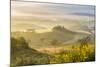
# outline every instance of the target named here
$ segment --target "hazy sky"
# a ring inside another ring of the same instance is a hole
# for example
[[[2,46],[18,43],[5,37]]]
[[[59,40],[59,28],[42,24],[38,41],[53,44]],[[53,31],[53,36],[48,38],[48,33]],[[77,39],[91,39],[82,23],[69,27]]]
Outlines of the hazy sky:
[[[67,27],[65,28],[74,29],[76,29],[72,27],[76,27],[77,30],[78,28],[78,26],[86,24],[89,24],[87,25],[91,24],[93,25],[95,13],[95,9],[94,11],[95,7],[93,6],[79,5],[63,4],[54,4],[44,3],[28,2],[22,2],[15,1],[11,2],[11,17],[12,23],[11,21],[12,29],[13,30],[18,30],[33,29],[31,28],[35,29],[40,30],[51,28],[57,25],[61,25]]]
[[[78,4],[86,4],[91,5],[95,5],[95,2],[97,1],[93,0],[20,0],[23,1],[37,1],[46,2],[50,2],[61,3],[65,3]],[[11,0],[14,1],[21,1],[19,0]]]

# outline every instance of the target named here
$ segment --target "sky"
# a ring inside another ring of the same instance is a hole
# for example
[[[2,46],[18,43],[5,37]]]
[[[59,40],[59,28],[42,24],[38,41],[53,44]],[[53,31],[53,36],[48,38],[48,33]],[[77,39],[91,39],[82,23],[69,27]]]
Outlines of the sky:
[[[87,5],[85,4],[90,5],[95,5],[96,1],[94,0],[13,0],[16,1],[36,1],[45,2],[49,2],[60,3],[64,3],[77,4],[83,4]]]
[[[81,27],[85,25],[91,25],[89,26],[93,25],[92,26],[94,25],[95,15],[95,6],[85,5],[80,5],[64,4],[57,4],[47,3],[31,2],[26,2],[12,1],[11,4],[11,21],[12,31],[21,30],[34,29],[40,31],[46,31],[47,29],[49,30],[55,26],[59,25],[64,26],[69,29],[72,30],[79,30],[80,28]]]

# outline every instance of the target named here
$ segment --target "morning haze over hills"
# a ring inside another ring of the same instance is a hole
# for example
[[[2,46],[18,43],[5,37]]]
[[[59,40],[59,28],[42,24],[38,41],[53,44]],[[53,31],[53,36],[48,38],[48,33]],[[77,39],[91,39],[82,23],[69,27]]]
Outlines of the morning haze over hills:
[[[95,17],[94,12],[94,8],[96,7],[87,5],[85,6],[81,5],[61,4],[56,4],[40,3],[34,3],[33,5],[33,2],[19,2],[13,1],[11,6],[12,6],[11,10],[12,10],[11,16],[13,17],[11,18],[12,22],[11,24],[12,28],[11,31],[26,31],[28,29],[34,29],[38,32],[40,33],[45,32],[51,31],[52,28],[58,25],[59,27],[59,25],[63,26],[68,29],[74,31],[79,31],[83,32],[81,31],[88,32],[84,30],[84,26],[86,26],[90,28],[92,28],[90,27],[94,28],[94,20],[95,22],[94,18],[95,20],[94,15]]]
[[[11,0],[11,65],[12,67],[17,66],[31,65],[44,64],[53,64],[60,63],[79,62],[94,61],[95,59],[95,10],[95,6],[87,5],[82,5],[64,4],[59,4],[36,2],[17,1],[13,0],[12,2]]]

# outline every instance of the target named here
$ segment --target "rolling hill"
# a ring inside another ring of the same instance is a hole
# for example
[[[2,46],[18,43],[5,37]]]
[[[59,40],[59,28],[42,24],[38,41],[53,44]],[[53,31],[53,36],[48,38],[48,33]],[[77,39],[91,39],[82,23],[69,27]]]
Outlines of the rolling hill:
[[[27,32],[29,31],[25,32],[12,32],[12,37],[24,37],[29,44],[30,47],[33,48],[48,47],[52,47],[52,43],[50,43],[54,40],[57,40],[58,44],[58,45],[63,44],[71,44],[76,42],[81,39],[86,37],[90,35],[89,34],[80,32],[75,32],[67,29],[62,26],[55,26],[54,29],[53,27],[51,32],[39,33],[37,33],[33,31],[34,32]]]

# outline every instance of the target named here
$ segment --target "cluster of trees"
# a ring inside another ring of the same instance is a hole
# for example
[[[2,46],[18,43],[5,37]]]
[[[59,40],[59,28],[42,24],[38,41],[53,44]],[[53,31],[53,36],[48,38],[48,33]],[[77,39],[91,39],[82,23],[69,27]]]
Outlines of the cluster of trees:
[[[11,48],[29,48],[28,44],[24,38],[22,37],[17,38],[11,37]]]
[[[56,31],[69,32],[67,31],[71,32],[73,32],[67,29],[63,26],[54,26],[56,27],[52,27],[54,28],[51,30]]]

